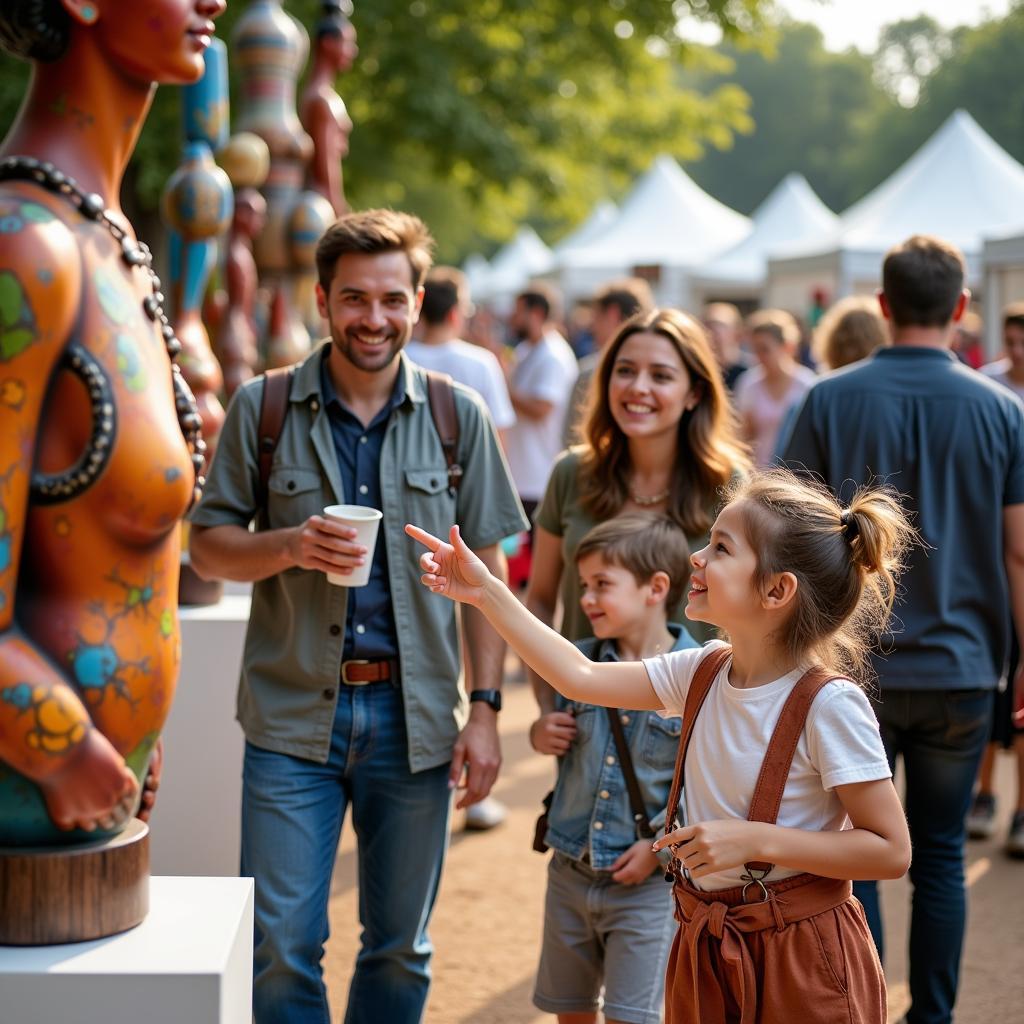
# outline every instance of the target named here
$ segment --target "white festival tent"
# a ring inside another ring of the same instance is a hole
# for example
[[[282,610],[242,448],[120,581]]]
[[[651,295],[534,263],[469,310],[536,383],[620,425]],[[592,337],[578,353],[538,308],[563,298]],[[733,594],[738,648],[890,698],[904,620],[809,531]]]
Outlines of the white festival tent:
[[[491,266],[484,256],[478,253],[474,253],[467,257],[462,266],[462,270],[466,277],[471,299],[476,300],[486,294],[491,273]]]
[[[669,155],[660,155],[635,184],[622,203],[617,217],[586,245],[576,245],[556,257],[562,286],[568,298],[586,296],[607,279],[638,271],[650,280],[659,303],[687,306],[690,296],[689,275],[711,258],[736,243],[750,231],[750,220],[703,192]]]
[[[882,258],[889,248],[916,233],[933,234],[953,243],[963,251],[968,263],[968,281],[976,285],[981,281],[983,239],[1019,224],[1024,205],[1024,167],[989,137],[965,110],[957,110],[908,161],[877,187],[843,213],[832,237],[814,246],[782,251],[770,259],[766,302],[802,313],[814,289],[823,289],[831,299],[874,291],[879,283]]]
[[[1010,303],[1024,302],[1024,227],[1018,221],[1017,230],[997,237],[986,238],[983,249],[983,261],[984,283],[982,287],[984,335],[986,352],[990,358],[995,358],[1002,349],[1002,316],[1004,307]]]
[[[714,298],[759,300],[766,282],[768,258],[781,247],[798,244],[812,244],[833,236],[840,219],[824,204],[801,174],[793,172],[783,178],[752,214],[753,228],[743,240],[702,267],[694,278],[694,290],[701,294],[701,300]]]
[[[597,204],[586,219],[581,225],[555,245],[554,250],[557,261],[574,250],[588,246],[608,228],[618,215],[618,209],[614,203],[606,199]]]
[[[484,281],[483,288],[476,296],[477,301],[487,301],[495,306],[496,310],[503,313],[509,310],[517,293],[532,279],[548,274],[553,269],[555,262],[554,255],[531,227],[527,225],[520,228],[515,237],[497,252],[490,262],[489,272]]]

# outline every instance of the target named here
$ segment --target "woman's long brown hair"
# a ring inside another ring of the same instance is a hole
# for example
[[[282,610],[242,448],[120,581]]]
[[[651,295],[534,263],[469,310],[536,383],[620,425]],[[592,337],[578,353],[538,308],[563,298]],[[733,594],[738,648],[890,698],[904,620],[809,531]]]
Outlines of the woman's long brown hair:
[[[673,309],[657,309],[627,321],[604,351],[591,383],[584,423],[584,442],[580,465],[580,490],[582,505],[599,521],[618,514],[628,499],[631,466],[628,441],[613,417],[608,400],[609,383],[618,352],[627,339],[638,333],[657,333],[674,345],[699,396],[694,410],[684,412],[679,423],[676,459],[666,514],[690,536],[703,534],[710,526],[721,488],[728,483],[736,472],[749,468],[749,457],[739,437],[736,421],[720,372],[704,329],[691,316]]]

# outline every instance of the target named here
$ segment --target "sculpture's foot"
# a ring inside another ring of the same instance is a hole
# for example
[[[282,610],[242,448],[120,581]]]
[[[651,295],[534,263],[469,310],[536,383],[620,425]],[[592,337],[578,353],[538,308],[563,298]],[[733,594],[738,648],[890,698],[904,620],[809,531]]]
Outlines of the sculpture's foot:
[[[148,911],[149,873],[149,831],[147,826],[134,818],[119,835],[99,842],[63,848],[0,848],[0,945],[47,945],[92,940],[125,931],[141,923]]]

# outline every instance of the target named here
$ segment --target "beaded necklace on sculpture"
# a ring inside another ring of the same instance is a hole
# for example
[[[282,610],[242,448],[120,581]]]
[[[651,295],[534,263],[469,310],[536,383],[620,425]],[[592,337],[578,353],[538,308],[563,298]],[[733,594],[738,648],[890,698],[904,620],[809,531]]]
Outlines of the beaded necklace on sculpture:
[[[85,193],[74,179],[47,162],[24,156],[12,156],[0,160],[0,181],[11,180],[32,182],[66,199],[86,218],[106,228],[121,248],[121,259],[129,268],[142,267],[149,273],[152,291],[142,302],[143,311],[149,320],[159,325],[171,364],[174,399],[180,428],[189,450],[195,474],[193,502],[197,501],[205,480],[201,474],[207,447],[201,436],[201,421],[195,399],[175,360],[182,348],[164,311],[160,280],[152,268],[152,253],[144,242],[132,240],[105,209],[102,196]],[[116,424],[116,409],[107,374],[89,351],[75,341],[66,347],[62,365],[82,380],[89,394],[93,416],[93,429],[85,452],[69,470],[54,474],[33,473],[31,485],[33,498],[42,505],[70,500],[92,485],[103,471],[111,455]]]

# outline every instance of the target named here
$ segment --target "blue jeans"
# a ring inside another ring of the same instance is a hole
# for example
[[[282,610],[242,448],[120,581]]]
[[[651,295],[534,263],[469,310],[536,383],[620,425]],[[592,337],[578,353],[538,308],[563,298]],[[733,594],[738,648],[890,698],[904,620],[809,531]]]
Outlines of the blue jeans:
[[[913,889],[909,943],[909,985],[912,1003],[906,1018],[908,1024],[944,1024],[952,1020],[966,920],[966,898],[964,878],[965,819],[982,753],[990,732],[991,698],[990,690],[918,691],[885,689],[875,707],[886,752],[892,767],[898,755],[903,757],[906,781],[905,805],[913,850],[909,876]],[[881,957],[883,949],[881,916],[876,882],[861,882],[854,885],[855,893],[862,902]]]
[[[259,1024],[330,1024],[321,963],[329,928],[327,912],[330,884],[342,822],[349,804],[358,843],[359,914],[363,938],[350,988],[346,1024],[419,1024],[429,989],[431,946],[427,931],[445,857],[451,802],[445,765],[414,774],[409,771],[402,693],[387,681],[359,687],[340,685],[329,760],[325,765],[246,744],[243,773],[241,874],[255,878],[254,1020]]]

